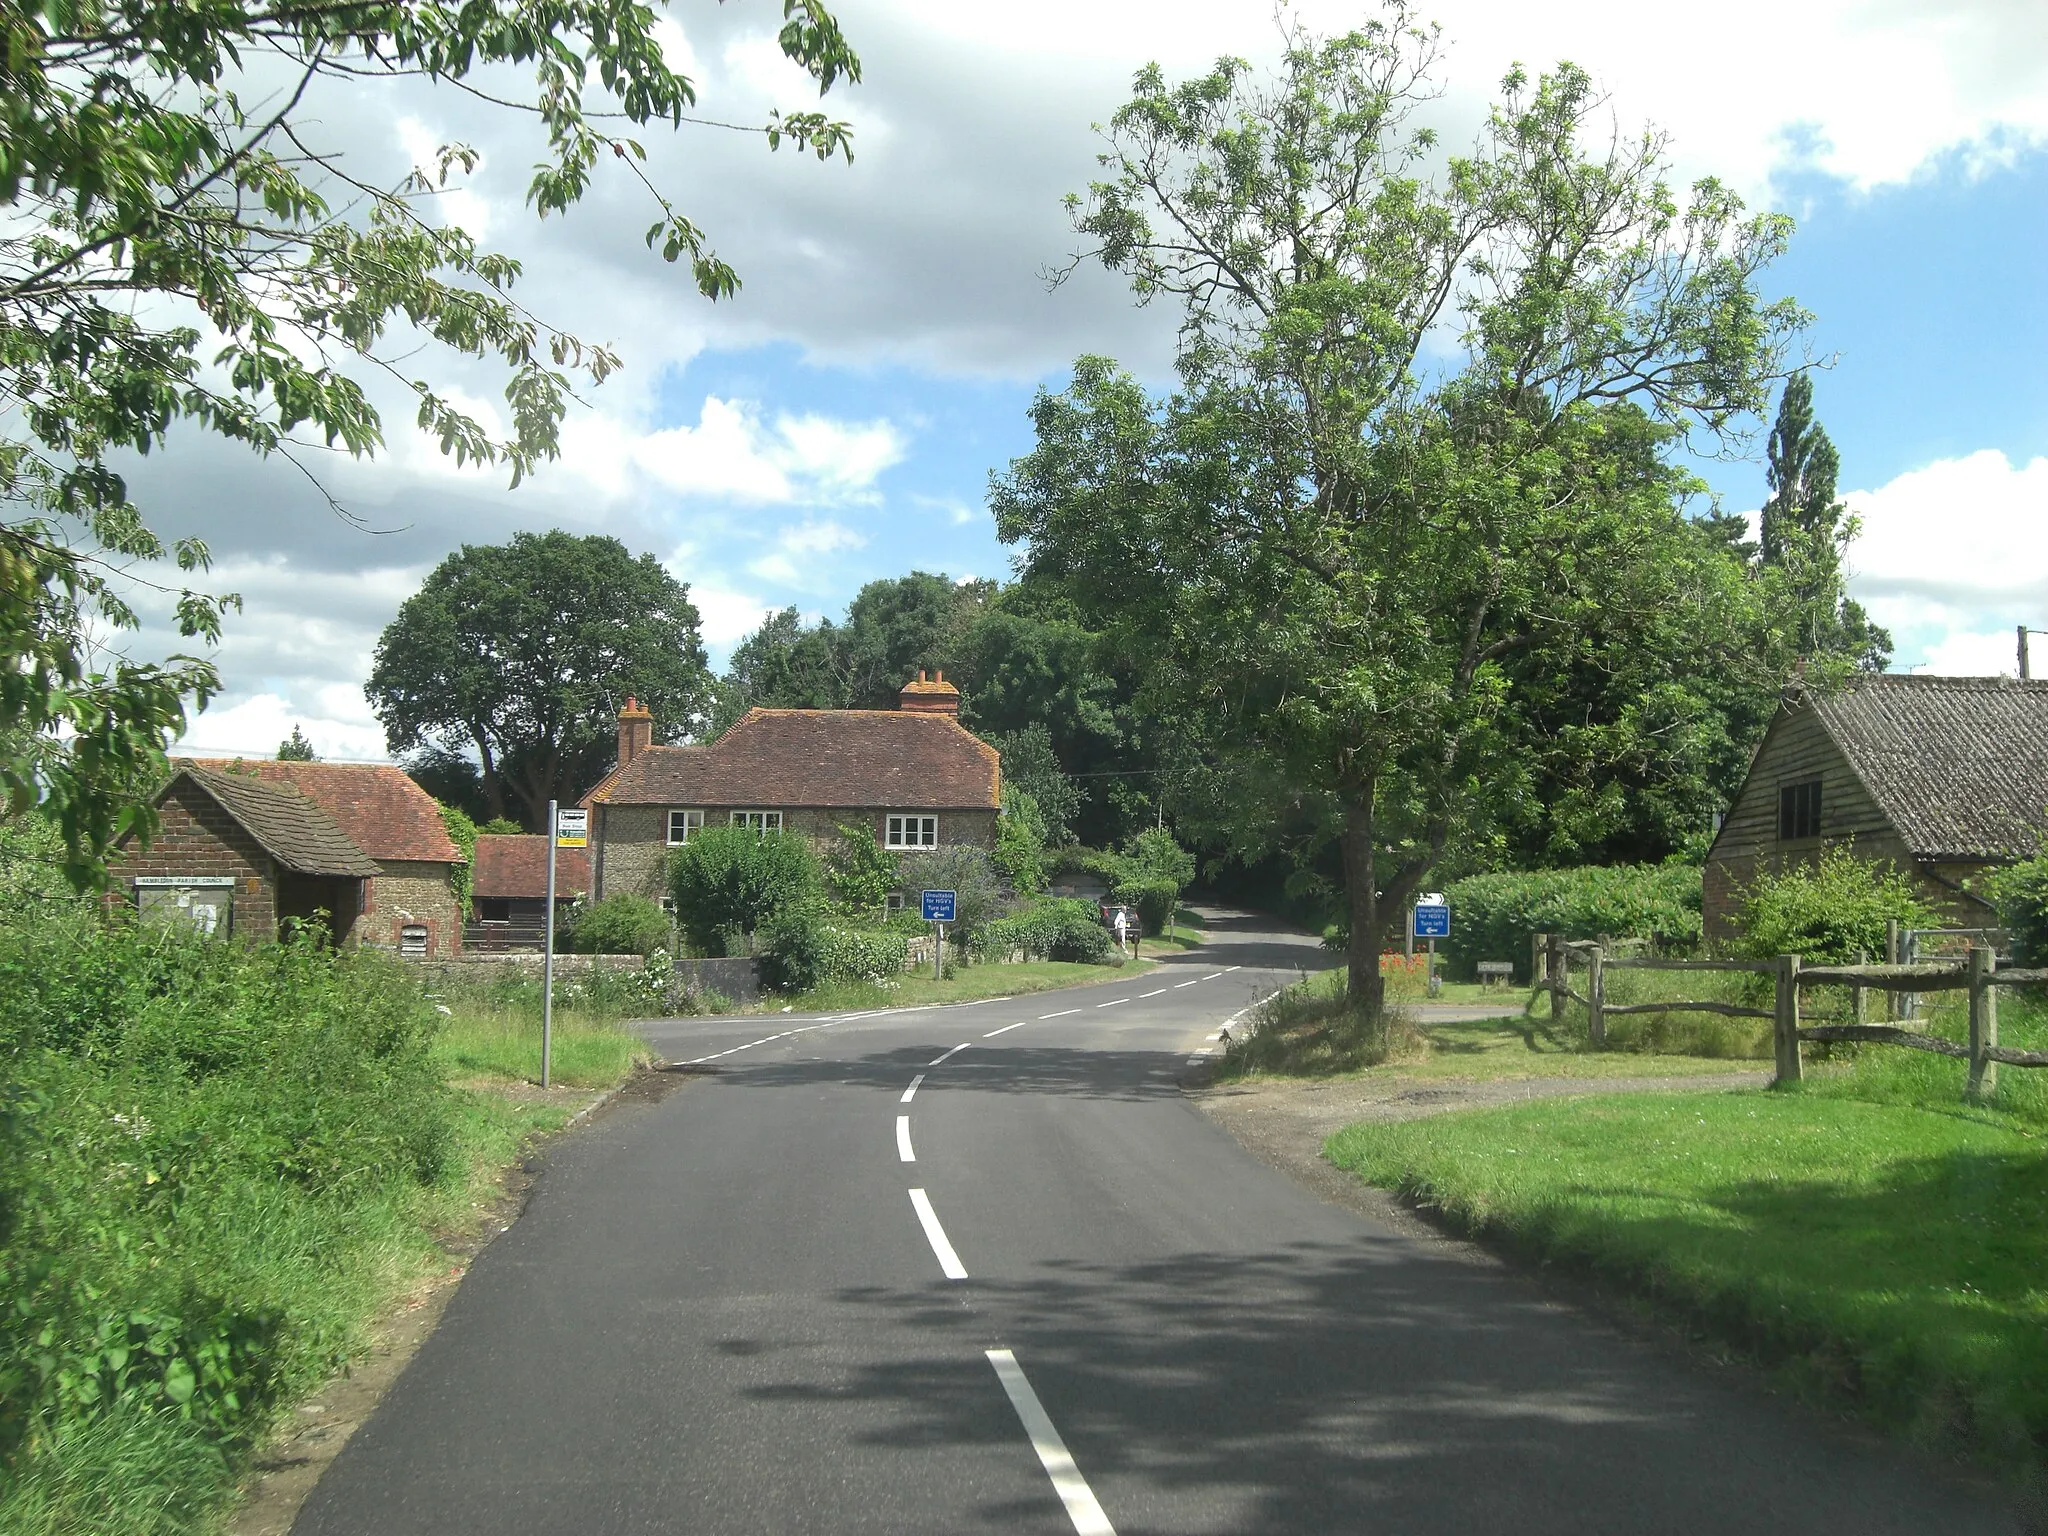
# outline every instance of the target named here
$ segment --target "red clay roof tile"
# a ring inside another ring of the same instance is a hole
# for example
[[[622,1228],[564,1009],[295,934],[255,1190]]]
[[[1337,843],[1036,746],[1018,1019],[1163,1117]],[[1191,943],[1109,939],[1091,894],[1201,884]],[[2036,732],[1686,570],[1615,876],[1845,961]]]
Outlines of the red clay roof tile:
[[[477,898],[522,898],[545,899],[547,838],[543,835],[479,835],[472,876],[472,894]],[[587,849],[557,849],[556,887],[558,898],[588,891],[591,887]]]
[[[173,759],[173,768],[188,763],[218,773],[252,773],[266,781],[288,783],[332,817],[356,844],[373,859],[389,861],[461,862],[462,856],[441,822],[438,805],[403,769],[394,765],[346,764],[260,759]]]

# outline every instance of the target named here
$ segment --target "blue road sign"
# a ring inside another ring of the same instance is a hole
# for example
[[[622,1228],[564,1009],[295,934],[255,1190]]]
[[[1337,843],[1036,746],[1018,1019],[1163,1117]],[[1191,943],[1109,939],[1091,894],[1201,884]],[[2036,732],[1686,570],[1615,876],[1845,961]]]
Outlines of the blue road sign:
[[[1447,938],[1450,933],[1450,911],[1447,905],[1419,905],[1413,909],[1413,935],[1418,938]]]
[[[951,890],[926,890],[921,893],[921,910],[923,920],[930,922],[955,922],[956,892]]]

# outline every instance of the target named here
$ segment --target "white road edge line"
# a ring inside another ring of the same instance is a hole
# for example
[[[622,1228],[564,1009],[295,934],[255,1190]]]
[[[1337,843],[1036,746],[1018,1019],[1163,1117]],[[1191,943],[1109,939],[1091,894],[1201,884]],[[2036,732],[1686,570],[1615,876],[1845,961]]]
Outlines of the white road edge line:
[[[1140,999],[1154,997],[1162,994],[1168,988],[1160,988],[1153,991],[1138,995]]]
[[[900,1102],[907,1104],[911,1102],[918,1088],[924,1079],[924,1073],[919,1073],[913,1079],[901,1097]]]
[[[1239,965],[1234,965],[1226,968],[1225,967],[1226,973],[1233,972],[1240,970],[1243,967]]]
[[[1006,1025],[986,1033],[983,1038],[993,1038],[1016,1028],[1023,1027],[1027,1021],[1019,1021],[1012,1024]]]
[[[1040,1016],[1040,1021],[1061,1017],[1080,1012],[1079,1008],[1074,1008],[1042,1016]]]
[[[990,1349],[985,1352],[1016,1412],[1075,1529],[1077,1536],[1116,1536],[1112,1526],[1010,1349]]]
[[[961,1280],[968,1278],[966,1271],[949,1241],[925,1190],[921,1188],[911,1188],[909,1195],[929,1243],[940,1264],[942,1271],[948,1279]]]
[[[1104,1008],[1118,1005],[1133,1000],[1128,997],[1123,997],[1094,1005],[1098,1008]]]
[[[944,1053],[939,1057],[928,1063],[928,1067],[935,1067],[959,1052],[969,1048],[970,1042],[963,1042]]]
[[[916,1160],[912,1148],[910,1136],[910,1118],[906,1115],[898,1115],[896,1122],[896,1138],[900,1162],[913,1164]]]

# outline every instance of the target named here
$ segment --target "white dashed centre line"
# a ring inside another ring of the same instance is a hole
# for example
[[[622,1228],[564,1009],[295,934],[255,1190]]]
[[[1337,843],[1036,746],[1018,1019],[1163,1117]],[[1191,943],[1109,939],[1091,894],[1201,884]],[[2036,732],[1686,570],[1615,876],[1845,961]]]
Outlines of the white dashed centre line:
[[[908,1192],[924,1231],[945,1276],[949,1279],[958,1280],[967,1279],[967,1273],[949,1241],[924,1189],[915,1187]]]
[[[1079,1008],[1074,1008],[1038,1017],[1042,1021],[1065,1016],[1080,1012]]]
[[[1016,1028],[1023,1027],[1027,1021],[1019,1021],[1012,1024],[1000,1027],[985,1034],[983,1038],[993,1038]]]
[[[1197,984],[1197,980],[1191,980],[1175,984],[1172,989],[1180,989]]]
[[[900,1162],[911,1163],[916,1161],[912,1148],[910,1133],[910,1118],[906,1115],[898,1115],[896,1122],[896,1136]]]
[[[1079,1536],[1115,1536],[1115,1531],[1010,1349],[991,1349],[985,1352],[1014,1408],[1075,1529]]]
[[[1154,997],[1162,994],[1168,988],[1160,988],[1153,991],[1138,995],[1140,999]]]
[[[1205,981],[1211,979],[1216,979],[1226,973],[1220,971],[1215,973],[1211,973],[1198,979]]]
[[[911,1102],[918,1088],[924,1079],[924,1073],[919,1073],[913,1079],[902,1095],[900,1102],[907,1104]]]
[[[1098,1008],[1104,1008],[1114,1006],[1130,1001],[1130,998],[1126,997],[1111,1000],[1106,1002],[1095,1005]]]
[[[1240,970],[1243,966],[1235,965],[1226,968],[1226,973],[1233,972]]]
[[[963,1042],[944,1053],[939,1057],[928,1063],[928,1067],[935,1067],[959,1052],[969,1048],[972,1042]]]

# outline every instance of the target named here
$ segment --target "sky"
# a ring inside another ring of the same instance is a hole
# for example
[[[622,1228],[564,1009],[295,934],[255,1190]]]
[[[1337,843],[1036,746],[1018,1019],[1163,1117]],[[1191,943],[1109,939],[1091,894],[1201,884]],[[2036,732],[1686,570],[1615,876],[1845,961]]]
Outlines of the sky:
[[[361,172],[392,180],[456,139],[481,151],[478,171],[436,201],[438,214],[525,261],[520,297],[553,323],[619,350],[626,366],[571,413],[560,460],[514,491],[499,470],[456,469],[412,429],[403,397],[385,394],[389,445],[372,463],[316,454],[311,468],[354,517],[341,518],[299,470],[187,431],[127,471],[153,527],[210,542],[210,588],[242,595],[216,656],[227,688],[185,735],[186,746],[268,755],[297,722],[325,758],[382,759],[386,742],[360,690],[378,633],[435,564],[464,543],[502,543],[519,529],[604,533],[660,558],[690,587],[715,665],[773,608],[836,615],[864,581],[920,569],[987,578],[1011,570],[986,509],[988,476],[1031,447],[1027,407],[1084,353],[1107,354],[1159,385],[1169,382],[1173,317],[1092,268],[1055,289],[1046,278],[1076,247],[1061,200],[1094,174],[1095,134],[1148,60],[1188,76],[1225,54],[1270,61],[1278,38],[1266,0],[842,0],[836,9],[865,71],[823,103],[856,130],[853,163],[825,162],[712,127],[645,133],[650,171],[742,275],[742,292],[714,305],[640,243],[653,214],[637,184],[610,176],[569,217],[538,221],[523,207],[532,129],[455,92],[413,84],[332,88],[311,103],[315,128]],[[2048,625],[2048,5],[2024,0],[1722,0],[1711,15],[1613,0],[1447,0],[1430,9],[1450,44],[1435,116],[1450,143],[1470,137],[1508,66],[1572,60],[1593,73],[1620,124],[1665,129],[1677,179],[1712,174],[1799,224],[1791,249],[1764,281],[1812,311],[1817,413],[1842,453],[1842,485],[1863,532],[1850,552],[1851,590],[1896,637],[1896,667],[1951,673],[2012,672],[2016,624]],[[699,86],[704,114],[746,123],[815,102],[772,42],[781,8],[764,0],[671,6],[663,36]],[[1757,453],[1700,465],[1725,510],[1754,511],[1766,494]],[[491,416],[499,380],[460,360],[426,354],[411,364]],[[1358,24],[1373,7],[1299,0],[1292,14],[1324,31]],[[173,648],[157,624],[132,649]]]

